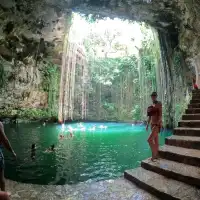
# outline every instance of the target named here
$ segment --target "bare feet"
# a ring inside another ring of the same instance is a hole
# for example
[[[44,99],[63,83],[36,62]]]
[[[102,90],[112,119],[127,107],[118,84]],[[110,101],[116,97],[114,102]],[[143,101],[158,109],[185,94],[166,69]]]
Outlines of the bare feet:
[[[152,157],[151,160],[152,162],[156,162],[156,158],[154,157]]]
[[[151,158],[152,163],[153,162],[156,162],[157,159],[158,161],[159,157],[158,155]]]

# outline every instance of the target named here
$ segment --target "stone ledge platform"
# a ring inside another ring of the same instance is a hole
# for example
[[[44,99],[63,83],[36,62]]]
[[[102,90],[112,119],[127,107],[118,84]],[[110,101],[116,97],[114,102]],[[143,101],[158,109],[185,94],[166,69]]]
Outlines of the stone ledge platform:
[[[52,185],[46,185],[25,184],[12,181],[8,180],[6,182],[6,188],[11,194],[11,200],[158,200],[158,198],[139,188],[135,185],[128,181],[123,178],[118,178],[120,179],[88,183],[80,183],[76,185],[64,185],[60,186]]]

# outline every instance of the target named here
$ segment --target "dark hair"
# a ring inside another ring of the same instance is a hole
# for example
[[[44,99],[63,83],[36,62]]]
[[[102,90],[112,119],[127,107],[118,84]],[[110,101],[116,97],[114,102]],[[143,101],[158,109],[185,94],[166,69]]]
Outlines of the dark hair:
[[[54,150],[55,146],[54,144],[52,145],[51,146],[51,150]]]
[[[34,144],[32,144],[31,148],[34,149],[36,145]]]
[[[157,92],[152,92],[151,96],[153,96],[157,97]]]

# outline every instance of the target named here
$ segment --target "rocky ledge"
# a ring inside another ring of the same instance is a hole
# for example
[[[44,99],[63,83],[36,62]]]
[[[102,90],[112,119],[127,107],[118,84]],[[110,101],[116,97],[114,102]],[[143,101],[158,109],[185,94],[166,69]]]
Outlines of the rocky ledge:
[[[91,183],[80,183],[76,185],[65,185],[61,186],[51,185],[43,185],[25,184],[7,180],[6,184],[7,190],[11,192],[11,199],[14,200],[107,200],[111,199],[116,200],[134,200],[138,199],[143,200],[157,200],[157,198],[138,188],[134,185],[127,181],[122,178],[119,179],[103,181]]]

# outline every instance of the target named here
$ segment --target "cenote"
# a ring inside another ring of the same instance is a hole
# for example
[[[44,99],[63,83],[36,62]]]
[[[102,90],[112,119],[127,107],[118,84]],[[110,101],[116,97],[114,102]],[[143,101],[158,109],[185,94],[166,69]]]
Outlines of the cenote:
[[[140,165],[140,161],[147,158],[151,155],[147,140],[148,134],[143,125],[135,125],[124,123],[82,123],[66,124],[65,127],[57,124],[50,124],[44,125],[40,123],[23,123],[16,125],[5,125],[5,132],[17,154],[17,161],[14,161],[11,155],[5,150],[5,155],[6,167],[5,172],[6,178],[17,181],[26,183],[43,184],[54,184],[58,185],[67,184],[74,184],[79,182],[104,180],[111,179],[122,176],[124,170],[138,167]],[[160,135],[160,145],[164,144],[165,137],[171,135],[171,131],[165,130]],[[36,143],[36,156],[35,160],[31,160],[31,144]],[[56,147],[56,151],[51,153],[45,153],[45,150],[53,143]],[[73,136],[71,136],[68,130],[69,128],[73,129]],[[60,139],[60,134],[64,134],[64,139]]]

